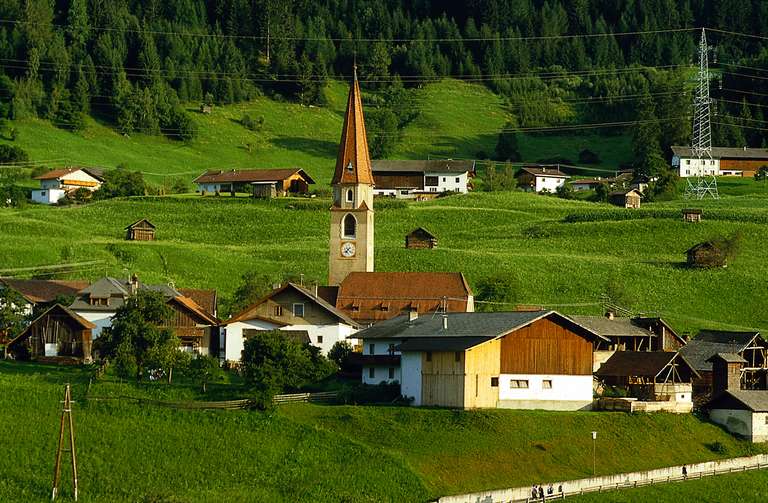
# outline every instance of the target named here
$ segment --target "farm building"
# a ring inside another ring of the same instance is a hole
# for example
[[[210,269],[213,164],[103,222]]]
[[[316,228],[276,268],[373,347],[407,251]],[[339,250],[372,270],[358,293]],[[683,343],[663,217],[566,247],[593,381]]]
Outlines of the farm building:
[[[198,191],[201,195],[227,193],[233,195],[238,192],[251,194],[255,197],[280,197],[305,194],[309,193],[309,185],[314,184],[314,180],[302,169],[296,168],[286,169],[262,169],[240,170],[208,170],[193,181],[198,187]]]
[[[97,338],[105,327],[111,326],[111,321],[118,308],[122,306],[127,298],[140,290],[160,291],[166,299],[168,306],[174,311],[174,317],[166,328],[172,329],[182,342],[182,348],[186,351],[207,354],[213,352],[217,354],[219,341],[218,332],[219,321],[216,316],[201,306],[194,300],[172,286],[166,285],[145,285],[134,276],[127,281],[109,277],[102,278],[78,292],[76,298],[69,308],[77,314],[95,325],[92,331],[93,338]],[[199,295],[205,291],[194,291]]]
[[[30,359],[40,361],[63,363],[87,363],[92,361],[91,347],[92,343],[92,330],[95,325],[67,308],[56,303],[33,321],[14,339],[8,345],[10,354],[19,359]]]
[[[360,326],[343,312],[321,298],[314,292],[294,283],[288,283],[274,290],[222,324],[221,336],[221,358],[227,361],[239,361],[246,340],[254,331],[275,330],[285,331],[287,336],[298,331],[307,334],[309,343],[321,349],[326,355],[336,342],[346,340],[355,346],[354,334]]]
[[[740,376],[741,388],[748,389],[768,389],[768,381],[765,377],[768,373],[768,364],[766,358],[768,354],[768,343],[757,331],[745,332],[702,330],[679,351],[698,373],[701,377],[694,380],[694,399],[699,401],[708,398],[713,391],[713,365],[710,359],[719,353],[735,353],[747,363],[742,367]]]
[[[475,162],[468,160],[376,160],[372,161],[372,168],[375,185],[374,195],[390,196],[400,198],[416,198],[421,199],[446,192],[467,193],[470,189],[470,181],[475,172]]]
[[[686,251],[687,259],[687,263],[689,267],[702,268],[727,267],[728,254],[720,242],[712,240],[697,244]]]
[[[602,400],[615,406],[622,402],[632,411],[644,410],[651,411],[692,412],[692,379],[701,377],[679,353],[663,351],[641,352],[624,351],[614,353],[600,368],[595,375],[604,387],[610,387],[623,390],[632,400]],[[651,405],[642,402],[660,402]]]
[[[636,189],[631,189],[627,190],[615,191],[609,194],[608,200],[611,204],[622,207],[635,209],[640,208],[642,194]]]
[[[462,273],[419,272],[352,272],[335,288],[327,287],[320,290],[320,295],[357,322],[363,325],[374,323],[412,312],[420,314],[432,313],[443,309],[449,312],[474,312],[474,296]]]
[[[405,247],[409,249],[422,249],[427,248],[431,249],[437,247],[437,237],[422,227],[419,227],[405,236]]]
[[[594,178],[589,178],[587,179],[578,179],[571,182],[571,186],[575,192],[579,192],[591,190],[595,190],[598,186],[604,183],[609,184],[608,179]]]
[[[363,341],[363,383],[400,382],[402,395],[413,399],[414,405],[440,406],[462,408],[494,407],[563,410],[577,410],[591,407],[592,400],[592,349],[597,335],[554,311],[529,311],[524,312],[468,313],[451,313],[435,316],[419,316],[414,312],[379,323],[356,334]]]
[[[137,241],[151,241],[155,240],[155,234],[156,226],[145,218],[143,218],[131,224],[125,228],[126,234],[126,240]]]
[[[672,146],[672,166],[677,171],[680,177],[705,176],[732,176],[753,177],[760,167],[768,165],[768,149],[741,147],[743,148],[712,147],[711,158],[699,160],[693,154],[689,146]]]
[[[564,185],[566,181],[569,177],[560,171],[558,167],[553,167],[541,166],[539,167],[524,167],[519,170],[516,176],[518,182],[518,186],[524,190],[536,192],[547,192],[554,193],[560,186]]]
[[[683,221],[693,223],[697,223],[701,222],[702,213],[703,213],[701,209],[693,209],[689,208],[687,209],[683,209],[682,212],[683,217]]]
[[[711,421],[721,425],[732,433],[745,438],[753,442],[768,442],[768,390],[745,390],[741,389],[739,377],[742,373],[742,366],[748,363],[740,355],[733,353],[718,353],[709,359],[714,365],[713,382],[714,386],[717,391],[714,396],[704,407],[708,412]]]
[[[86,189],[91,192],[98,190],[102,186],[104,179],[101,170],[86,168],[71,167],[53,170],[34,178],[40,181],[40,188],[32,191],[31,195],[32,201],[43,204],[56,204],[68,194],[82,188]]]

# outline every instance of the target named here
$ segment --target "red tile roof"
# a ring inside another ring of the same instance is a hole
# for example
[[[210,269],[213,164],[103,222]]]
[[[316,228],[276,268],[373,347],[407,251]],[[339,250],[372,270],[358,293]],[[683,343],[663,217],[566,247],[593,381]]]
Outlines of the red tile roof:
[[[191,299],[206,311],[212,315],[217,316],[217,291],[214,289],[201,289],[179,288],[178,290],[182,295]]]
[[[298,172],[308,183],[313,184],[315,183],[303,169],[297,168],[286,168],[284,169],[259,169],[237,170],[209,170],[195,179],[193,183],[243,183],[281,181],[287,179]]]
[[[30,280],[7,278],[0,278],[0,283],[4,284],[8,287],[16,291],[26,298],[30,303],[45,303],[54,301],[58,295],[75,295],[81,290],[88,286],[90,282],[78,280],[69,281],[61,280]]]
[[[345,312],[354,320],[364,322],[371,322],[389,319],[412,310],[422,313],[436,312],[445,301],[448,312],[466,312],[472,292],[462,273],[424,272],[353,272],[346,277],[339,287],[336,307]]]

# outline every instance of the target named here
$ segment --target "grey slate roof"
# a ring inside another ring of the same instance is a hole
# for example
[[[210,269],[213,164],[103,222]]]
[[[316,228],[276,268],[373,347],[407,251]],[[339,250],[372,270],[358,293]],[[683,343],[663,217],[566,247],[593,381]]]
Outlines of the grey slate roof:
[[[540,310],[536,311],[492,312],[456,312],[443,315],[423,315],[410,323],[407,314],[384,321],[357,333],[355,337],[359,339],[369,339],[392,338],[399,339],[422,338],[442,338],[469,337],[489,339],[499,337],[525,326],[539,319],[547,317],[555,317],[567,324],[572,324],[592,337],[602,337],[589,329],[554,311]],[[447,329],[443,329],[443,316],[447,317]]]
[[[701,330],[697,336],[680,349],[681,353],[697,371],[712,371],[712,363],[707,360],[718,353],[738,353],[744,350],[754,337],[759,336],[759,332],[737,332],[706,330]]]
[[[478,345],[493,339],[493,337],[449,337],[442,336],[438,337],[419,337],[407,340],[396,348],[401,351],[462,351]]]
[[[710,362],[714,362],[716,360],[722,360],[728,363],[748,363],[743,357],[736,353],[717,353],[711,357],[706,361]]]
[[[727,158],[742,159],[768,159],[768,149],[748,148],[712,147],[712,158],[717,159]],[[686,146],[672,146],[671,149],[674,155],[680,157],[693,157],[693,155],[690,147]]]
[[[72,309],[82,311],[100,311],[111,312],[123,305],[124,299],[130,295],[130,286],[127,281],[111,277],[103,277],[80,291],[75,300],[69,307]],[[168,298],[175,298],[183,295],[170,285],[146,285],[140,282],[137,287],[141,290],[155,291],[159,292]],[[92,305],[87,302],[88,297],[97,298],[109,298],[109,306],[96,305]]]
[[[475,169],[475,162],[470,160],[434,160],[372,160],[372,172],[409,172],[428,173],[432,172],[437,173],[453,173],[460,174],[465,172],[474,173]]]
[[[750,410],[754,412],[768,412],[768,390],[730,390],[724,392],[716,397],[707,404],[705,408],[714,409],[743,409]]]
[[[678,359],[678,364],[682,362],[690,367],[690,365],[679,353],[675,352],[656,351],[648,352],[621,351],[615,353],[604,363],[599,368],[595,375],[602,377],[628,377],[632,376],[653,377],[657,376],[666,366],[676,358]],[[692,369],[694,375],[698,375],[696,371]]]
[[[655,337],[655,334],[644,328],[636,325],[632,322],[631,318],[617,317],[611,320],[604,316],[569,316],[572,320],[602,336],[609,337],[632,336]]]

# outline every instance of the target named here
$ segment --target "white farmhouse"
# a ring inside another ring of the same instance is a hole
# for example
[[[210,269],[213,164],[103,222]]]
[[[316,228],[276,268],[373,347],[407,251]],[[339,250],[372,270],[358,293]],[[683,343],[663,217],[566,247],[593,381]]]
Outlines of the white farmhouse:
[[[554,193],[559,187],[563,186],[569,177],[556,167],[551,167],[542,166],[538,167],[525,167],[520,169],[517,174],[518,186],[526,191]]]
[[[272,330],[287,331],[286,336],[299,337],[299,332],[305,333],[309,343],[321,349],[326,355],[336,342],[347,340],[354,346],[358,341],[352,336],[360,326],[344,313],[321,298],[316,293],[290,282],[270,293],[238,314],[223,323],[220,333],[221,358],[227,361],[239,362],[246,338],[253,336],[255,331]]]
[[[102,185],[104,180],[100,172],[97,170],[86,168],[74,168],[69,168],[54,170],[48,172],[35,178],[36,180],[40,180],[40,189],[32,190],[32,201],[43,204],[56,204],[69,193],[81,188],[84,188],[92,192],[98,190]]]
[[[608,340],[553,310],[524,312],[468,313],[450,313],[433,316],[419,316],[415,313],[386,320],[356,334],[362,340],[363,353],[359,360],[363,367],[363,382],[371,384],[400,382],[402,395],[412,399],[414,405],[466,408],[501,408],[567,410],[590,409],[593,399],[592,359],[595,342]]]
[[[730,432],[755,442],[768,442],[768,390],[751,390],[741,389],[742,375],[742,367],[749,362],[736,353],[718,353],[706,361],[713,363],[713,371],[712,378],[714,398],[707,403],[704,408],[709,411],[710,420],[721,425]]]
[[[680,177],[713,176],[731,176],[752,177],[762,167],[768,165],[768,149],[742,147],[738,148],[722,147],[712,147],[711,156],[700,160],[693,155],[690,147],[684,146],[672,146],[672,157],[671,164]]]
[[[426,198],[449,192],[454,193],[467,193],[470,189],[470,178],[474,176],[475,166],[474,161],[468,160],[375,160],[371,163],[375,183],[374,194],[402,198]]]

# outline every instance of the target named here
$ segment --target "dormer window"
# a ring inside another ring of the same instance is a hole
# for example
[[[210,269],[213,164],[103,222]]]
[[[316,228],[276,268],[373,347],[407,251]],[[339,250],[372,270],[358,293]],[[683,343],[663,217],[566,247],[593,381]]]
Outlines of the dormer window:
[[[346,168],[349,173],[351,173],[355,170],[354,169],[352,162],[350,161],[347,166]]]

